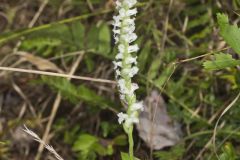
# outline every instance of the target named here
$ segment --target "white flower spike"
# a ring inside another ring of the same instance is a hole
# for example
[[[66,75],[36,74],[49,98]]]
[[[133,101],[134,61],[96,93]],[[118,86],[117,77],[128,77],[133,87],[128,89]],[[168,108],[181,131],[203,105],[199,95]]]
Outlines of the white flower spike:
[[[120,112],[118,115],[118,120],[120,124],[123,123],[125,128],[129,128],[135,123],[139,122],[138,116],[139,112],[143,110],[143,102],[137,102],[136,98],[135,91],[139,88],[137,84],[132,82],[131,78],[136,75],[139,69],[136,65],[137,63],[137,56],[131,55],[139,50],[138,44],[131,44],[137,39],[137,35],[134,33],[135,29],[135,16],[137,13],[137,9],[133,7],[137,4],[137,0],[116,0],[116,8],[119,14],[113,17],[114,22],[113,23],[113,30],[115,42],[119,51],[115,58],[115,61],[113,61],[115,72],[116,70],[116,77],[120,94],[120,98],[127,104],[128,108],[127,113]]]

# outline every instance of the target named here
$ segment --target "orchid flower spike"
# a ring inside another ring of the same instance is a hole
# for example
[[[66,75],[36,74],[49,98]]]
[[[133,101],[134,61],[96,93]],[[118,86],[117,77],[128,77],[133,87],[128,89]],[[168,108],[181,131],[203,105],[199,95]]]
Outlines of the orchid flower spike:
[[[128,106],[127,114],[122,112],[118,114],[118,121],[121,125],[123,123],[126,128],[127,128],[134,124],[139,122],[138,116],[139,112],[143,110],[143,103],[136,100],[135,90],[139,88],[137,84],[132,82],[131,78],[138,73],[139,69],[136,65],[137,63],[137,56],[132,55],[137,52],[139,49],[138,45],[133,43],[137,39],[137,35],[134,32],[136,28],[135,25],[135,16],[137,13],[137,9],[133,7],[137,4],[137,0],[116,0],[116,9],[119,15],[113,16],[113,31],[114,35],[115,43],[118,49],[118,53],[113,61],[114,67],[116,73],[116,77],[120,94],[120,98],[126,102]]]

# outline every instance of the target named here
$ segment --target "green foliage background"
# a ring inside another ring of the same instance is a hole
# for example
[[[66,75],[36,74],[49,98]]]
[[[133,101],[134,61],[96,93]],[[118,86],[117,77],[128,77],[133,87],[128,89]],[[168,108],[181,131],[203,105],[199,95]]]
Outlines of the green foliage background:
[[[169,0],[139,0],[138,7],[139,12],[136,21],[136,31],[139,37],[137,42],[141,50],[137,53],[140,72],[134,80],[141,85],[137,94],[140,100],[149,95],[151,90],[156,89],[161,92],[167,104],[167,109],[172,118],[180,122],[183,133],[181,144],[159,151],[151,151],[138,136],[138,132],[134,131],[136,155],[139,159],[180,160],[191,160],[196,159],[213,160],[217,159],[210,141],[213,133],[213,129],[217,119],[221,113],[239,92],[239,63],[240,45],[239,16],[240,0],[221,1],[203,0],[173,0],[171,4]],[[21,119],[16,118],[21,110],[19,104],[25,101],[21,99],[15,104],[4,102],[0,117],[4,117],[4,122],[0,122],[4,129],[0,130],[0,154],[0,159],[14,159],[23,153],[24,147],[15,146],[15,143],[25,143],[16,141],[11,134],[16,128],[25,123],[34,128],[42,135],[46,124],[44,120],[50,115],[52,104],[58,91],[64,97],[52,128],[54,135],[51,142],[63,157],[70,159],[108,160],[113,159],[127,159],[127,140],[122,129],[117,123],[116,113],[124,109],[124,103],[119,100],[117,88],[112,85],[88,81],[70,80],[30,74],[5,73],[0,84],[0,93],[3,98],[9,96],[14,99],[20,99],[11,82],[17,83],[33,105],[37,115],[32,115],[28,109]],[[84,56],[76,72],[77,75],[113,80],[114,76],[112,61],[117,51],[114,47],[111,24],[114,13],[113,0],[74,0],[68,1],[50,0],[33,28],[26,27],[42,1],[29,1],[24,2],[30,9],[26,8],[19,10],[22,1],[16,2],[0,2],[0,13],[4,13],[8,23],[0,32],[0,66],[11,66],[20,58],[13,54],[13,50],[16,46],[17,42],[22,41],[17,50],[23,51],[50,61],[55,64],[67,74],[78,56],[75,52],[84,51]],[[238,101],[224,116],[220,123],[216,140],[217,152],[221,160],[236,160],[240,158],[239,148],[240,144],[239,121],[240,106]],[[24,62],[16,67],[36,69],[34,65]],[[27,143],[31,150],[28,156],[33,156],[38,150]],[[5,62],[1,60],[11,55]],[[21,21],[21,16],[25,16],[25,20]],[[44,152],[45,157],[49,154]]]

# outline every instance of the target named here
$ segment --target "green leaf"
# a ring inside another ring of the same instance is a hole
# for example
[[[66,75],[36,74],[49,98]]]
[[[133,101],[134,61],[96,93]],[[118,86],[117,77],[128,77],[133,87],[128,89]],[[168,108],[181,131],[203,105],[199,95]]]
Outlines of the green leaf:
[[[205,13],[199,16],[198,18],[191,20],[187,26],[187,28],[188,30],[193,28],[196,27],[201,26],[199,25],[204,25],[208,23],[210,19],[210,18],[209,14],[206,10]]]
[[[124,160],[130,160],[130,158],[128,154],[123,152],[121,152],[121,159]],[[134,156],[134,160],[141,160],[139,159],[135,157]]]
[[[97,153],[102,156],[107,155],[107,149],[100,144],[99,143],[95,143],[92,147],[93,147],[93,150]]]
[[[98,138],[94,136],[87,134],[82,134],[82,136],[81,134],[75,142],[73,148],[74,151],[80,151],[89,150],[97,141],[98,143]]]
[[[87,44],[86,42],[86,47],[89,49],[95,49],[98,44],[98,27],[96,26],[92,26],[89,30],[87,34],[86,40]]]
[[[77,45],[74,40],[73,33],[71,33],[70,27],[64,24],[53,24],[52,26],[47,29],[39,30],[27,35],[26,38],[20,46],[21,50],[38,52],[39,55],[44,56],[48,56],[51,54],[56,54],[60,52],[60,50],[62,50],[66,49],[69,51],[74,51],[78,49],[76,47]]]
[[[157,56],[153,61],[148,71],[148,79],[153,80],[151,79],[155,79],[158,74],[160,66],[161,66],[161,61],[160,56]]]
[[[223,38],[227,43],[227,44],[231,46],[234,51],[239,54],[240,54],[240,45],[239,47],[240,39],[240,29],[236,26],[238,25],[230,25],[229,22],[228,16],[224,14],[218,13],[217,16],[218,23],[220,28],[220,33]]]
[[[220,155],[219,159],[222,160],[236,160],[236,154],[234,149],[231,143],[226,143],[222,148],[223,153]]]
[[[103,54],[107,54],[106,55],[110,52],[111,48],[111,32],[108,25],[105,23],[104,23],[100,26],[99,30],[98,41],[99,42],[97,51]]]
[[[69,130],[65,130],[64,135],[64,142],[68,144],[73,144],[76,140],[78,136],[78,133],[80,129],[80,126],[79,125],[75,125],[74,127]]]
[[[222,53],[217,53],[219,54],[215,54],[214,57],[215,60],[211,61],[205,61],[203,65],[205,69],[210,70],[216,70],[223,69],[229,67],[233,67],[240,64],[240,60],[237,60],[233,59],[231,55]]]
[[[82,157],[86,158],[84,159],[89,159],[89,157],[90,157],[97,154],[101,156],[112,155],[114,151],[113,150],[112,144],[107,145],[106,147],[101,144],[99,138],[89,134],[81,134],[77,139],[74,144],[73,146],[73,150],[77,152],[80,152],[79,156]]]
[[[80,99],[81,100],[87,102],[96,106],[98,106],[103,109],[110,107],[116,106],[115,104],[108,99],[98,95],[96,92],[83,85],[77,86],[76,86],[67,80],[68,79],[61,78],[47,77],[43,76],[42,79],[43,83],[45,83],[52,87],[54,89],[60,92],[63,96],[65,98],[69,100],[73,103],[78,103]]]
[[[75,43],[78,47],[78,49],[83,49],[84,47],[85,31],[85,26],[79,21],[76,22],[71,25],[71,27],[73,38],[73,39]]]
[[[180,145],[177,145],[173,147],[168,151],[158,151],[154,152],[154,156],[157,158],[161,159],[162,160],[176,160],[183,159],[180,157],[182,157],[185,151],[184,145],[182,144],[178,144]]]
[[[129,160],[130,159],[128,154],[123,152],[121,152],[121,159],[124,160]]]
[[[150,40],[146,42],[147,43],[143,45],[144,47],[141,51],[138,57],[138,65],[140,72],[144,71],[145,68],[146,70],[146,66],[148,59],[148,58],[151,53],[151,49],[152,41]]]
[[[120,135],[118,136],[113,139],[113,141],[114,145],[123,146],[127,145],[127,139],[126,135]]]
[[[80,153],[78,155],[78,160],[87,160],[85,159],[91,160],[95,160],[96,158],[96,154],[94,149],[94,145],[97,144],[98,144],[99,139],[96,137],[89,134],[83,134],[79,135],[73,146],[73,150]]]
[[[111,57],[110,56],[109,54],[111,49],[111,32],[109,26],[105,23],[101,23],[103,24],[91,27],[87,35],[87,39],[86,37],[88,43],[86,44],[88,49],[90,49],[94,50],[98,54],[107,58]]]
[[[162,87],[167,81],[173,73],[175,69],[175,68],[174,64],[171,64],[167,66],[167,67],[155,81],[154,79],[154,85],[155,83],[157,87],[162,88]]]

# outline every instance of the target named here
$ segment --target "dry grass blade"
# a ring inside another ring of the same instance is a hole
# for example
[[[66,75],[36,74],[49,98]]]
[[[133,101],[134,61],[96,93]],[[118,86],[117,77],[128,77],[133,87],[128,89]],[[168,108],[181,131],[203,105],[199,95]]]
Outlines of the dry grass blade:
[[[8,67],[0,67],[0,70],[9,71],[18,72],[29,73],[42,75],[53,76],[66,78],[77,79],[81,80],[97,82],[102,83],[116,84],[116,82],[112,80],[101,79],[97,78],[86,77],[73,75],[64,74],[51,72],[42,71],[27,69],[16,68]]]
[[[59,68],[55,64],[50,61],[40,57],[24,52],[17,52],[16,54],[18,55],[24,60],[29,62],[35,66],[40,70],[45,71],[52,71],[60,73],[63,73],[63,71]]]
[[[47,144],[41,139],[40,138],[38,135],[29,129],[24,125],[24,127],[23,131],[27,133],[29,135],[33,137],[33,139],[43,145],[44,145],[44,147],[56,157],[56,159],[60,160],[64,160],[55,150],[53,147]]]
[[[227,111],[236,103],[240,96],[240,91],[239,93],[235,99],[227,106],[221,114],[216,123],[214,128],[213,137],[213,146],[214,152],[216,155],[219,160],[219,157],[217,153],[216,146],[216,141],[217,127],[220,120]]]

